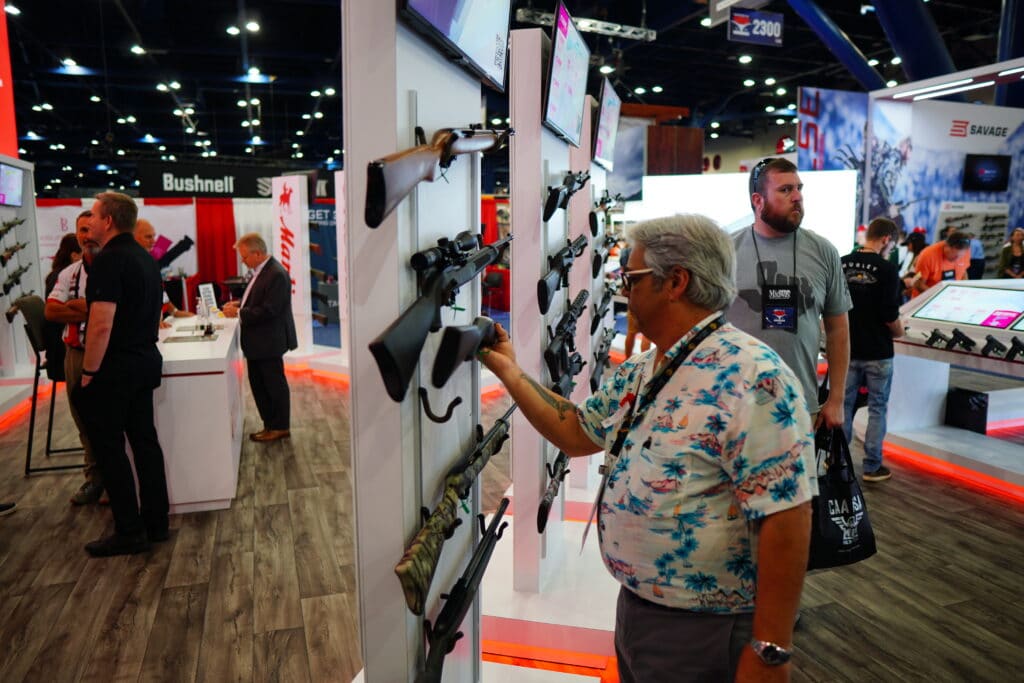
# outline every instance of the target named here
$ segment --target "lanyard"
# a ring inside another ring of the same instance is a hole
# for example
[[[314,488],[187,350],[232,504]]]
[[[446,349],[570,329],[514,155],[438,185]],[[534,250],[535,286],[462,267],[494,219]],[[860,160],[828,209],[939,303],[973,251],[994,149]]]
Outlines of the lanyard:
[[[763,267],[757,244],[756,233],[752,224],[751,229],[752,238],[757,258],[757,263],[761,278],[761,284],[766,285],[768,284]],[[792,249],[793,275],[793,279],[796,280],[796,253],[797,231],[792,232],[793,238]]]

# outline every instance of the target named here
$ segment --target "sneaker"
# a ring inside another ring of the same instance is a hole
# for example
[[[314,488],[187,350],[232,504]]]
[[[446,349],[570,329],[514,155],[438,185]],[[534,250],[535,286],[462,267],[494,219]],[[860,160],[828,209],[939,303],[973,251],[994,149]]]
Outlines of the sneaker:
[[[16,503],[0,503],[0,516],[4,516],[15,512],[16,508]]]
[[[104,491],[104,487],[100,484],[92,481],[86,481],[74,495],[70,499],[71,504],[77,506],[93,504],[98,503]]]
[[[892,474],[890,470],[883,466],[880,466],[877,470],[870,472],[864,472],[863,477],[864,481],[871,482],[879,482],[887,480],[891,478]]]

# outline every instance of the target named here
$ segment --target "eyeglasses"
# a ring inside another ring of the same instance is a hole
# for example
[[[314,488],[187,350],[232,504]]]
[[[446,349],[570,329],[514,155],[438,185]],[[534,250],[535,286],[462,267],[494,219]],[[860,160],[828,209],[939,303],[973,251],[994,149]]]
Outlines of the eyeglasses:
[[[628,291],[636,281],[640,280],[644,276],[654,272],[652,268],[648,268],[629,271],[624,270],[619,273],[623,291]]]

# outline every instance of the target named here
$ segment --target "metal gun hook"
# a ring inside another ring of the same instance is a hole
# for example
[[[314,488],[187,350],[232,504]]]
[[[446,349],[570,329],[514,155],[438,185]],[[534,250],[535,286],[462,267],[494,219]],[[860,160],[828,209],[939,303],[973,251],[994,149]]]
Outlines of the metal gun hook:
[[[477,516],[481,537],[486,533],[487,526],[486,521],[486,517],[483,513],[479,513]],[[495,536],[496,540],[502,538],[503,532],[509,523],[505,521],[503,521],[496,530]]]
[[[456,407],[462,403],[462,398],[457,396],[448,406],[446,412],[440,416],[433,412],[430,404],[427,390],[422,385],[419,389],[419,396],[426,416],[432,421],[439,424],[443,424],[450,420]]]

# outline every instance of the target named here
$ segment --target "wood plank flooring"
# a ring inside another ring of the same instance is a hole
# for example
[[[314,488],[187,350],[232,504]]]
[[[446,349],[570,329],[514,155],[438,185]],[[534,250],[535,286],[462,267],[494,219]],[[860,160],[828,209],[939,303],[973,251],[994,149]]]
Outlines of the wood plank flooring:
[[[0,500],[18,502],[18,511],[0,520],[0,681],[205,681],[350,681],[361,668],[354,563],[351,469],[348,450],[348,396],[335,385],[304,373],[290,373],[294,420],[291,441],[243,445],[238,494],[231,509],[172,517],[172,539],[145,555],[100,560],[87,558],[81,545],[110,529],[109,511],[101,507],[73,508],[66,502],[82,480],[79,472],[22,476],[27,418],[0,429]],[[880,550],[878,556],[858,565],[808,576],[796,644],[798,654],[793,681],[1017,681],[1024,664],[1024,505],[961,489],[949,481],[891,463],[893,480],[864,487]],[[508,443],[483,472],[483,510],[493,510],[510,482]],[[56,446],[72,445],[73,425],[59,404]],[[485,429],[509,406],[507,398],[484,403]],[[258,428],[251,400],[247,401],[246,431]],[[861,458],[860,442],[853,444],[855,461]],[[45,428],[37,426],[38,445]]]

